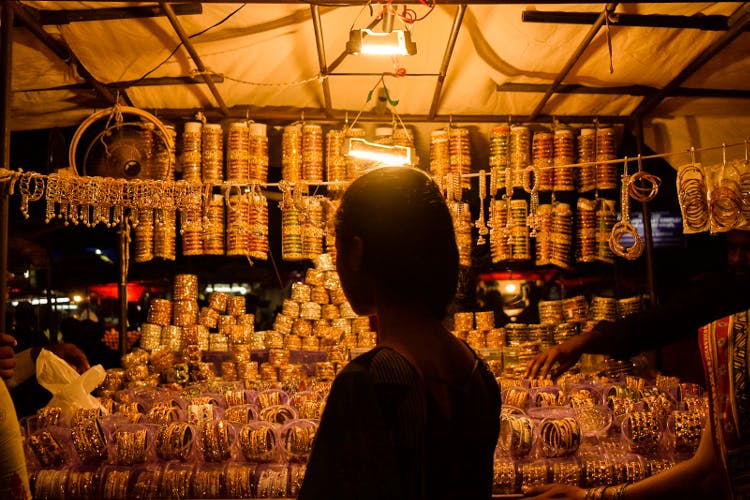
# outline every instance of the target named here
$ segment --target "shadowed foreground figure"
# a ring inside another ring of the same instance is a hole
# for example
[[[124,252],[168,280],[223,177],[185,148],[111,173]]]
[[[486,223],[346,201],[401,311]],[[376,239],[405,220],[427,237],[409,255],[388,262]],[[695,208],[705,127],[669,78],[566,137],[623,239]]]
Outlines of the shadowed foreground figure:
[[[299,497],[303,499],[409,499],[490,499],[493,481],[493,456],[499,430],[500,396],[497,383],[487,367],[468,346],[454,336],[441,324],[456,289],[458,273],[458,256],[451,216],[437,186],[421,171],[410,168],[380,168],[357,178],[345,192],[336,219],[337,268],[345,294],[357,314],[376,317],[378,336],[377,347],[353,360],[335,379],[320,424]]]

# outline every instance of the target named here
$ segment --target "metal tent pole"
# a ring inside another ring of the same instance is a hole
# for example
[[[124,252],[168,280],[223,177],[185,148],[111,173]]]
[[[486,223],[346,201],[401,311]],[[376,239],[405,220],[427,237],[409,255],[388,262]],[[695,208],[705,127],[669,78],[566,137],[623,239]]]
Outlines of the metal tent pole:
[[[2,2],[2,17],[0,24],[0,118],[0,167],[9,168],[10,158],[11,91],[12,43],[12,35],[14,11],[9,2]],[[0,331],[4,331],[6,326],[8,289],[7,284],[9,204],[9,185],[0,187]]]

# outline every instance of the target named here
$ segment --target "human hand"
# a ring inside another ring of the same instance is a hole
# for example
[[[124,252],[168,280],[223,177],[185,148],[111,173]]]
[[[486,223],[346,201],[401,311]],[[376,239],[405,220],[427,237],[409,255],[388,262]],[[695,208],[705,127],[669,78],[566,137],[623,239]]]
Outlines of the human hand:
[[[525,498],[544,499],[557,499],[578,500],[582,500],[585,498],[586,490],[575,486],[560,484],[547,484],[545,485],[530,487],[523,487],[523,493]]]
[[[527,368],[525,376],[528,378],[545,377],[550,376],[554,377],[558,376],[567,370],[577,362],[584,350],[586,339],[586,335],[579,335],[538,354],[532,359]]]
[[[90,368],[90,366],[86,356],[78,347],[71,343],[62,343],[58,344],[54,344],[48,348],[55,354],[70,364],[80,375]]]
[[[16,340],[13,336],[4,333],[0,333],[0,377],[6,380],[12,378],[16,365],[14,348],[17,344]]]

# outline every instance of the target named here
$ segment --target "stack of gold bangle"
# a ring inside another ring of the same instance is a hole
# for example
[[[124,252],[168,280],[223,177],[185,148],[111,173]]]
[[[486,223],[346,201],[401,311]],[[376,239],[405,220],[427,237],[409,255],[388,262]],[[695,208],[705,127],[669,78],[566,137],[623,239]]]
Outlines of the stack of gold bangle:
[[[293,407],[285,404],[270,406],[261,408],[258,415],[260,420],[279,424],[283,424],[297,418],[297,414]]]
[[[283,434],[283,446],[288,456],[292,458],[303,458],[309,456],[314,438],[317,431],[317,423],[310,421],[300,421],[287,427]]]
[[[575,486],[579,486],[581,479],[581,466],[575,459],[567,460],[562,459],[552,461],[551,470],[551,482],[561,484],[567,484]]]
[[[241,451],[247,460],[253,462],[269,462],[273,460],[277,453],[277,448],[278,438],[272,424],[264,422],[253,422],[242,427],[239,432],[238,439]]]
[[[201,438],[203,457],[208,462],[218,462],[228,460],[231,456],[231,443],[232,445],[231,427],[229,423],[223,420],[205,421],[201,426]]]
[[[521,477],[521,486],[524,487],[538,486],[549,482],[547,478],[547,465],[546,461],[534,461],[536,462],[521,463],[518,468],[518,472]]]
[[[647,476],[646,463],[639,458],[641,457],[633,456],[633,458],[626,458],[626,460],[617,462],[614,467],[615,483],[633,483],[643,479]]]
[[[609,459],[597,458],[590,458],[592,459],[587,459],[582,462],[583,478],[582,486],[587,487],[594,487],[608,485],[614,483],[614,475],[613,464]]]
[[[227,498],[251,498],[255,497],[252,488],[256,465],[252,464],[231,464],[226,468],[225,477],[225,486]]]
[[[559,406],[559,400],[560,392],[557,390],[544,390],[536,392],[535,403],[536,407],[542,407]]]
[[[162,475],[162,470],[158,468],[153,469],[141,470],[136,477],[131,494],[132,498],[145,499],[153,499],[159,497],[159,491]]]
[[[31,483],[33,487],[34,498],[39,499],[48,499],[53,500],[66,498],[66,486],[69,473],[68,470],[43,469],[36,473],[35,477],[33,477]]]
[[[104,480],[104,486],[103,488],[104,498],[111,500],[128,500],[128,488],[130,480],[131,472],[129,469],[119,470],[111,469],[107,474]]]
[[[55,426],[59,425],[62,414],[62,409],[59,407],[55,407],[45,406],[45,407],[38,409],[36,413],[36,420],[39,428],[44,428],[50,426]]]
[[[504,459],[496,459],[494,465],[493,487],[494,493],[505,494],[514,494],[518,492],[516,466],[515,462]]]
[[[703,428],[703,415],[696,411],[675,411],[673,414],[673,425],[675,440],[675,450],[680,453],[693,453],[697,450],[700,440]]]
[[[279,390],[272,389],[268,390],[262,391],[257,394],[256,402],[261,409],[263,408],[285,404],[287,403],[287,397],[285,393]]]
[[[268,466],[260,471],[257,481],[256,490],[258,498],[267,498],[271,497],[276,498],[286,497],[287,493],[289,478],[289,469],[285,466],[273,467]]]
[[[69,473],[66,491],[66,498],[83,499],[94,499],[98,497],[99,475],[97,472],[89,471],[72,471]]]
[[[533,422],[527,417],[515,414],[501,415],[501,421],[499,439],[500,446],[504,451],[512,456],[519,457],[526,456],[531,450],[533,442]]]
[[[635,453],[646,454],[654,452],[658,446],[661,435],[661,427],[656,416],[652,412],[637,411],[629,414],[626,419],[626,426],[624,426],[623,431],[628,442],[630,451]]]
[[[115,462],[119,465],[129,466],[138,463],[143,463],[146,461],[147,439],[147,431],[144,427],[133,431],[121,430],[116,431],[114,435],[115,449]]]
[[[29,444],[35,456],[42,467],[47,468],[52,468],[61,466],[66,458],[63,448],[52,433],[43,430],[29,436]]]
[[[220,313],[214,309],[209,307],[204,307],[200,309],[199,318],[199,324],[204,326],[208,328],[216,328],[218,325]]]
[[[250,405],[239,405],[228,407],[224,412],[223,418],[228,421],[233,423],[244,424],[249,423],[257,418],[257,413],[254,406]]]
[[[156,450],[159,457],[165,460],[177,460],[186,461],[191,454],[193,442],[193,432],[191,426],[182,422],[175,422],[162,426],[159,430],[156,437]]]
[[[90,418],[80,421],[76,421],[71,424],[71,435],[72,441],[78,455],[84,463],[96,463],[104,460],[107,456],[107,444],[103,429],[99,418]]]
[[[139,403],[135,401],[131,401],[130,403],[122,403],[117,406],[117,412],[128,420],[131,424],[136,424],[141,421],[141,418],[143,418],[143,406]]]
[[[191,495],[191,488],[193,469],[183,466],[179,466],[165,469],[162,475],[160,498],[189,498]]]
[[[576,452],[580,446],[581,438],[581,431],[577,420],[572,417],[565,417],[560,419],[552,418],[545,419],[540,426],[541,448],[542,454],[547,457],[557,457],[566,456]]]
[[[506,393],[503,399],[504,404],[515,407],[520,408],[524,408],[528,405],[529,397],[529,393],[525,389],[517,388],[510,388]]]
[[[210,467],[199,467],[194,471],[192,479],[192,495],[196,498],[221,498],[224,496],[223,485],[225,484],[224,475],[224,471],[222,468]]]
[[[152,423],[162,425],[166,425],[178,419],[179,417],[178,406],[169,401],[158,401],[153,404],[147,415],[147,419]]]
[[[151,300],[147,319],[148,323],[164,326],[171,324],[172,312],[172,302],[165,299],[155,298]]]

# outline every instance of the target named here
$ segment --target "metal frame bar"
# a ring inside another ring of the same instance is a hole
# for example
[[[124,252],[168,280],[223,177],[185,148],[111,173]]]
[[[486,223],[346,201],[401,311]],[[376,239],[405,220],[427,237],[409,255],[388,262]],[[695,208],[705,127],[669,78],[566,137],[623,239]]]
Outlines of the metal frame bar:
[[[660,88],[639,85],[606,87],[594,87],[576,84],[563,84],[556,89],[555,93],[562,94],[620,95],[647,96],[660,92]],[[691,97],[750,98],[750,90],[736,89],[721,89],[678,87],[669,96]],[[549,85],[543,84],[511,83],[497,85],[496,92],[514,92],[541,93],[546,91]]]
[[[225,115],[229,113],[227,106],[217,87],[207,73],[207,68],[202,61],[200,56],[197,52],[189,37],[182,26],[171,6],[166,2],[161,1],[159,5],[177,34],[201,75],[208,86],[210,91],[221,110]]]
[[[729,17],[721,15],[692,16],[652,14],[647,15],[637,14],[616,13],[611,16],[610,25],[624,27],[642,27],[688,29],[697,29],[707,31],[724,31],[728,29]],[[522,14],[522,21],[534,23],[579,24],[590,25],[596,22],[597,14],[588,12],[540,11],[526,10]]]
[[[0,7],[2,11],[2,17],[0,23],[0,167],[9,168],[10,156],[11,107],[11,96],[12,92],[11,83],[13,30],[14,8],[9,2],[4,2]],[[8,290],[7,283],[9,205],[10,185],[0,185],[0,332],[5,332],[7,313],[7,302]]]
[[[615,10],[617,3],[611,3],[606,5],[603,11],[598,15],[596,20],[576,49],[565,64],[531,114],[532,122],[541,112],[552,96],[568,74],[577,63],[584,52],[605,22],[608,15]]]
[[[225,118],[244,118],[248,116],[269,122],[282,123],[297,120],[304,114],[305,119],[325,123],[344,122],[347,117],[359,115],[357,121],[362,122],[383,122],[383,115],[371,110],[360,111],[334,109],[329,117],[321,108],[298,108],[294,107],[272,108],[266,108],[250,106],[238,106],[230,108],[229,113]],[[530,115],[485,115],[463,114],[437,114],[433,116],[426,114],[398,114],[404,122],[452,122],[475,123],[496,123],[508,121],[515,123],[531,122]],[[532,122],[539,123],[549,123],[590,124],[597,120],[602,124],[626,124],[630,121],[630,116],[604,115],[538,115]],[[187,109],[159,109],[159,116],[165,119],[177,120],[184,119],[194,119],[196,111],[202,111],[208,119],[217,119],[221,118],[215,109],[195,108]]]
[[[315,34],[317,56],[318,54],[319,69],[321,77],[321,84],[323,93],[325,110],[326,115],[330,116],[332,109],[332,99],[331,95],[330,84],[327,78],[328,72],[326,61],[322,24],[318,5],[311,5],[312,20]]]
[[[467,3],[461,3],[457,9],[451,29],[438,76],[428,117],[435,118],[440,104],[442,89],[449,65],[454,51],[457,38],[467,7]]]
[[[160,17],[164,15],[158,6],[145,5],[147,6],[116,7],[110,8],[84,9],[58,10],[34,10],[34,17],[40,25],[60,25],[78,22],[135,19]],[[202,4],[198,2],[171,4],[176,16],[202,14]]]

